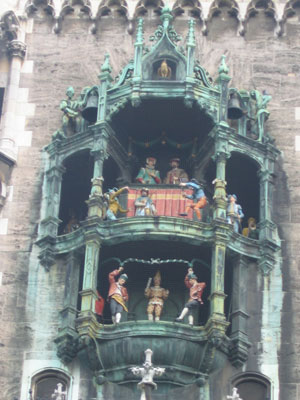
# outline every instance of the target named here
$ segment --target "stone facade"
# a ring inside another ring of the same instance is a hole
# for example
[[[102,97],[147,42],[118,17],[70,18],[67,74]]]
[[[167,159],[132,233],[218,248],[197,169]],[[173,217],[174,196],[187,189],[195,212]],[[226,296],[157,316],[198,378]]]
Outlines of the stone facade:
[[[65,372],[71,379],[72,389],[67,400],[85,400],[97,398],[88,368],[77,359],[66,365],[57,357],[55,340],[60,323],[60,311],[64,306],[64,294],[66,278],[66,257],[62,256],[48,271],[38,261],[39,248],[35,245],[41,214],[45,157],[42,148],[50,143],[52,134],[61,126],[60,102],[65,96],[66,88],[71,84],[78,96],[82,88],[98,82],[98,75],[106,53],[109,53],[114,77],[133,57],[137,16],[144,13],[145,25],[144,37],[148,39],[159,23],[158,10],[164,5],[159,2],[148,4],[142,2],[114,5],[92,1],[67,2],[71,6],[62,8],[60,1],[31,2],[5,1],[0,7],[3,17],[0,59],[0,83],[5,89],[4,105],[2,117],[1,138],[13,140],[13,145],[7,148],[5,141],[1,140],[0,178],[7,188],[0,216],[1,254],[0,279],[0,304],[2,328],[0,335],[0,400],[28,400],[32,376],[44,369],[55,369]],[[196,21],[196,54],[202,64],[215,79],[220,59],[224,53],[232,78],[230,87],[265,90],[273,96],[268,108],[270,112],[267,128],[281,153],[276,165],[273,220],[278,226],[282,249],[282,260],[267,277],[258,273],[256,264],[249,264],[247,280],[245,284],[247,294],[248,334],[251,345],[248,359],[243,367],[236,368],[229,364],[211,378],[210,397],[200,397],[206,400],[223,400],[230,394],[232,378],[242,372],[260,372],[272,381],[272,400],[300,400],[298,347],[300,330],[298,294],[300,287],[299,267],[300,259],[299,240],[300,180],[299,176],[300,158],[300,71],[299,8],[292,3],[252,2],[248,4],[231,2],[226,5],[216,0],[213,4],[193,2],[193,6],[178,2],[174,5],[174,25],[178,33],[186,38],[188,18],[192,15]],[[7,11],[13,11],[18,25],[5,20]],[[16,52],[3,50],[13,41],[19,41]],[[113,389],[107,388],[108,396],[120,396]]]

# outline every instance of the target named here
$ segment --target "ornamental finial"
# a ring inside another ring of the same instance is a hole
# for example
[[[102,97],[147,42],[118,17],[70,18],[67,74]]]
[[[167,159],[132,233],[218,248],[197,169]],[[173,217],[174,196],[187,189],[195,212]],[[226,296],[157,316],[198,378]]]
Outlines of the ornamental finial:
[[[139,18],[138,21],[137,31],[136,36],[136,40],[135,44],[138,45],[143,44],[143,18]]]
[[[189,28],[187,38],[187,46],[191,47],[195,47],[196,43],[195,42],[195,30],[194,32],[195,21],[194,19],[190,19],[189,22]]]
[[[219,74],[219,75],[226,74],[229,72],[229,69],[226,64],[225,59],[226,61],[226,56],[224,55],[222,55],[221,60],[221,62],[218,70]]]
[[[103,64],[101,68],[101,72],[107,72],[111,73],[112,69],[110,63],[110,58],[109,54],[106,53],[105,55],[105,59]]]
[[[169,5],[167,3],[163,8],[161,12],[161,18],[160,16],[163,25],[164,31],[167,31],[173,19],[173,17],[171,13],[171,9]]]
[[[154,383],[153,378],[155,376],[160,376],[164,374],[166,368],[154,367],[152,363],[152,355],[153,353],[151,349],[147,349],[144,353],[145,353],[145,361],[142,367],[135,367],[129,368],[135,376],[141,376],[142,380],[138,384],[138,386],[142,392],[140,400],[146,399],[146,393],[149,394],[152,390],[157,388],[157,385]]]
[[[234,400],[243,400],[243,399],[239,397],[238,390],[238,389],[234,387],[233,390],[232,395],[228,396],[227,395],[227,399]]]

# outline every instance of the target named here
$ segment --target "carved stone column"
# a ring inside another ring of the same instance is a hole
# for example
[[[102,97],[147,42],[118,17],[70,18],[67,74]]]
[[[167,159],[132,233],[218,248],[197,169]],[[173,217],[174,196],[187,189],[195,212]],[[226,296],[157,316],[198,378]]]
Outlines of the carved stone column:
[[[77,321],[77,327],[80,335],[85,335],[95,328],[96,323],[96,319],[94,314],[95,310],[95,302],[97,298],[97,294],[96,290],[97,286],[97,280],[99,257],[101,242],[97,233],[91,232],[87,232],[86,243],[84,269],[82,291],[80,292],[81,298],[81,309],[79,317]]]
[[[64,306],[60,313],[61,315],[61,328],[58,337],[54,340],[58,348],[57,353],[59,357],[66,363],[70,362],[76,356],[77,350],[77,344],[76,340],[78,335],[75,326],[75,322],[77,315],[77,306],[79,286],[80,268],[80,262],[79,253],[75,252],[72,252],[67,255],[66,262],[66,272],[64,298]]]
[[[233,261],[233,278],[232,301],[231,324],[232,324],[230,336],[232,343],[230,358],[234,366],[239,367],[247,360],[250,344],[247,333],[247,321],[250,316],[246,313],[247,305],[247,279],[248,275],[247,264],[247,260],[242,256],[236,256]]]
[[[223,55],[221,61],[218,71],[219,73],[217,80],[220,90],[220,99],[219,118],[219,122],[224,125],[228,127],[227,118],[228,99],[229,93],[228,88],[228,84],[231,78],[228,74],[229,70],[225,62],[225,55]]]
[[[60,205],[61,189],[62,178],[65,168],[61,165],[54,165],[46,171],[45,187],[44,212],[43,211],[44,217],[41,222],[40,227],[40,236],[45,236],[56,237],[59,225],[62,221],[58,218]]]
[[[2,122],[2,132],[0,140],[0,150],[8,157],[14,161],[16,161],[17,154],[15,141],[16,127],[16,110],[17,100],[19,95],[18,91],[19,87],[21,67],[23,61],[26,53],[26,45],[24,42],[17,40],[12,40],[7,47],[9,55],[11,59],[10,72],[9,81],[5,97],[6,105]]]
[[[227,225],[218,223],[215,227],[215,241],[212,250],[211,275],[211,283],[210,306],[210,316],[206,326],[209,333],[215,335],[217,330],[220,334],[224,334],[226,329],[229,324],[226,320],[224,310],[224,303],[226,296],[224,292],[224,280],[225,260],[227,235],[226,234]]]

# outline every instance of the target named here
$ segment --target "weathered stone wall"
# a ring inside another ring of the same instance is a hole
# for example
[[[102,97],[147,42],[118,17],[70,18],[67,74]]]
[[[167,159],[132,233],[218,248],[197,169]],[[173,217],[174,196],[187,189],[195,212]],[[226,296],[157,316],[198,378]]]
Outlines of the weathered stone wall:
[[[42,148],[50,142],[52,133],[60,126],[61,118],[59,103],[65,96],[65,90],[70,84],[74,87],[77,96],[83,87],[95,83],[106,52],[110,53],[114,76],[133,56],[135,38],[127,32],[128,22],[124,17],[102,17],[98,24],[96,34],[89,33],[90,23],[85,17],[79,18],[77,12],[65,17],[59,34],[53,33],[53,22],[39,9],[38,17],[28,20],[25,38],[28,48],[21,76],[20,88],[28,89],[28,96],[21,106],[20,115],[25,121],[24,132],[33,132],[31,137],[19,141],[17,163],[10,180],[11,194],[2,212],[0,220],[0,240],[2,284],[0,288],[1,331],[0,336],[0,400],[10,400],[21,397],[21,381],[27,389],[30,374],[47,366],[64,369],[77,378],[74,400],[94,396],[88,371],[82,371],[79,385],[79,368],[76,361],[66,369],[56,357],[53,339],[57,333],[59,319],[58,310],[62,309],[65,274],[63,259],[48,272],[39,265],[34,244],[40,215],[43,173]],[[277,166],[274,199],[274,219],[279,227],[279,233],[282,240],[282,272],[278,265],[268,279],[257,274],[254,266],[249,267],[249,290],[248,294],[249,334],[252,345],[246,370],[261,370],[275,382],[274,400],[300,400],[299,371],[299,300],[300,278],[299,273],[300,251],[299,243],[300,227],[299,221],[300,199],[300,140],[298,135],[300,122],[300,82],[299,78],[300,52],[300,25],[295,17],[286,23],[286,35],[279,38],[274,36],[275,21],[262,12],[249,20],[244,38],[236,35],[238,22],[224,10],[208,24],[208,34],[204,37],[201,31],[203,26],[197,21],[197,54],[202,64],[215,78],[221,55],[226,54],[232,80],[230,85],[238,88],[266,90],[273,96],[269,106],[270,116],[267,126],[282,154]],[[224,384],[212,391],[214,400],[222,400],[229,390],[228,380],[239,371],[229,366],[217,379]],[[152,34],[160,20],[152,13],[153,17],[145,17],[145,38]],[[179,34],[186,36],[187,21],[186,17],[179,17],[173,22]],[[270,288],[271,298],[264,298],[264,293]],[[277,389],[277,378],[280,382],[280,398]],[[275,326],[281,318],[281,331]],[[27,400],[27,394],[24,390],[21,399]],[[30,112],[25,104],[34,104]],[[277,361],[279,365],[279,376],[277,376]],[[264,330],[259,329],[263,322]]]

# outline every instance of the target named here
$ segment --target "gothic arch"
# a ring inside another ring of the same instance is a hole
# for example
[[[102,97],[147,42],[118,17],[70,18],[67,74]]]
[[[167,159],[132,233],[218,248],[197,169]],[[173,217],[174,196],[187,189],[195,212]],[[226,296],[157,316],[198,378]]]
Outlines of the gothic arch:
[[[128,5],[126,1],[124,0],[103,0],[98,7],[97,16],[98,17],[110,15],[115,16],[128,16]]]
[[[200,3],[199,0],[177,0],[173,6],[172,13],[173,11],[174,16],[178,16],[185,15],[186,17],[190,17],[191,16],[196,18],[200,18],[202,12],[202,8]]]
[[[64,371],[60,369],[52,368],[46,368],[32,375],[31,382],[30,393],[32,400],[36,400],[39,398],[47,397],[51,398],[51,395],[55,393],[55,390],[60,390],[64,393],[69,397],[71,382],[71,377]]]
[[[232,382],[232,387],[236,387],[240,396],[244,400],[263,400],[271,398],[271,390],[272,388],[270,379],[266,376],[258,372],[246,372],[237,375],[233,377]]]
[[[161,0],[140,0],[136,5],[134,13],[134,18],[141,16],[147,15],[151,9],[152,9],[155,14],[160,14],[160,10],[164,7],[165,3]]]

